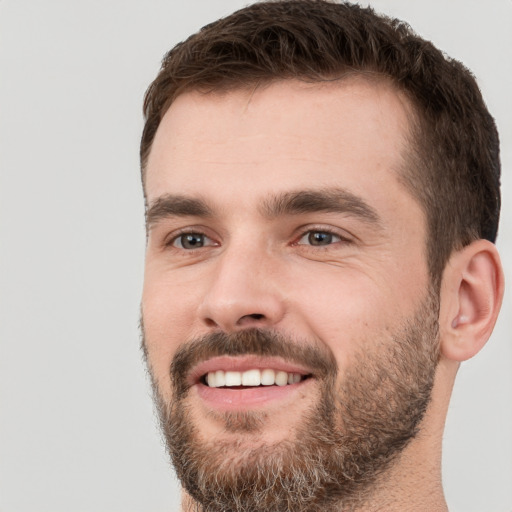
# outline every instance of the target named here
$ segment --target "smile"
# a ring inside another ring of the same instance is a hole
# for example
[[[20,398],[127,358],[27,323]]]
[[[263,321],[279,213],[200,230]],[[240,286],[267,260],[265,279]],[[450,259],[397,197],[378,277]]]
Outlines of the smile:
[[[240,387],[276,386],[284,386],[298,383],[307,378],[307,375],[302,375],[299,373],[291,373],[267,368],[262,370],[258,369],[251,369],[243,372],[237,371],[228,371],[220,370],[209,372],[203,376],[203,381],[207,386],[212,388],[229,387]]]
[[[275,358],[263,358],[251,356],[240,357],[220,357],[204,362],[196,367],[192,373],[191,379],[195,384],[194,388],[203,402],[213,409],[232,410],[241,410],[255,407],[259,408],[271,402],[280,401],[290,399],[296,392],[307,384],[315,380],[313,374],[304,368]]]

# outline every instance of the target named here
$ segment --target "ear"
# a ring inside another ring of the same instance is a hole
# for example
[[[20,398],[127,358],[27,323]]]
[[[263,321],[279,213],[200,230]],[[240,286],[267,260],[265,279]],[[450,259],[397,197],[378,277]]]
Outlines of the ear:
[[[499,256],[495,245],[486,240],[478,240],[458,251],[453,253],[448,262],[444,271],[441,287],[440,316],[440,329],[441,355],[448,359],[460,362],[470,358],[480,351],[490,336],[495,324],[502,302],[504,287],[504,281],[503,272]]]

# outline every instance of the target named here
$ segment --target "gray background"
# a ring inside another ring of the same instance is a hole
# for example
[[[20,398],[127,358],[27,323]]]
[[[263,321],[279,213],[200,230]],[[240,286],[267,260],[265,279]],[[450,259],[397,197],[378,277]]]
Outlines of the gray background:
[[[0,209],[1,234],[0,443],[0,512],[154,512],[178,510],[178,488],[162,447],[139,350],[138,315],[144,256],[143,209],[139,182],[138,145],[142,126],[141,107],[143,92],[156,73],[164,52],[199,27],[246,4],[245,0],[137,0],[0,0]],[[476,358],[462,365],[451,406],[445,435],[444,476],[447,497],[452,512],[511,512],[512,508],[512,286],[508,288],[500,321],[488,345]],[[512,284],[512,106],[512,0],[437,0],[376,0],[369,2],[379,10],[407,20],[418,32],[473,69],[501,131],[504,205],[499,243],[508,279]]]

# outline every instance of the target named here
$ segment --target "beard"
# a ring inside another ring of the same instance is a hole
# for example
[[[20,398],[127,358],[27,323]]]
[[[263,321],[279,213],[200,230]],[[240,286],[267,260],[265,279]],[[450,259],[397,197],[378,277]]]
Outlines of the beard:
[[[438,294],[430,293],[417,312],[392,334],[355,354],[349,368],[343,370],[343,379],[338,383],[338,368],[332,351],[311,341],[290,339],[270,330],[250,329],[231,334],[213,333],[184,344],[174,356],[171,369],[172,402],[166,403],[149,366],[155,400],[163,432],[173,465],[183,487],[192,499],[188,510],[200,512],[327,512],[337,510],[355,510],[364,504],[407,445],[417,434],[430,400],[439,355],[438,338]],[[233,433],[231,441],[204,438],[187,402],[189,387],[185,377],[195,364],[210,357],[248,355],[280,357],[311,369],[319,387],[319,398],[296,422],[283,441],[270,443],[261,437],[268,417],[265,413],[254,411],[217,413],[215,419],[223,422],[224,431]],[[143,345],[146,356],[146,344],[143,337]]]

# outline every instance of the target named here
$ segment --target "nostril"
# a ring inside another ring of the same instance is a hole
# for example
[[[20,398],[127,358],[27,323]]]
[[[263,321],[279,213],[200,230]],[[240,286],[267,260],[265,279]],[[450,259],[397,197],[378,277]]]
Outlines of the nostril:
[[[255,314],[250,314],[242,316],[238,321],[237,324],[240,325],[244,324],[249,323],[252,321],[260,321],[266,318],[264,314],[253,313]]]
[[[250,314],[244,315],[238,319],[235,325],[238,327],[245,326],[243,327],[249,326],[254,323],[258,323],[265,320],[267,317],[263,314],[256,313],[254,314]],[[210,328],[220,328],[224,330],[229,331],[232,326],[229,322],[224,323],[220,321],[217,321],[212,318],[207,317],[202,320]]]
[[[205,322],[208,327],[216,327],[217,325],[215,321],[209,318],[207,318],[206,317]]]

